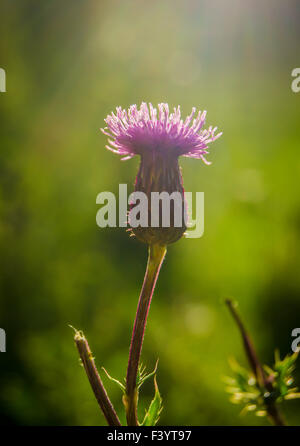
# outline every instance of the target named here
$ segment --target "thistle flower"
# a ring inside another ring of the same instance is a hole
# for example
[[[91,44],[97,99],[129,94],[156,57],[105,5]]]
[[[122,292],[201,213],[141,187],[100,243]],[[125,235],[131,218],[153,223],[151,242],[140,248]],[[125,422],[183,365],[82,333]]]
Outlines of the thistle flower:
[[[178,161],[179,156],[202,159],[205,164],[210,164],[205,157],[208,153],[208,144],[220,137],[222,133],[216,134],[217,127],[211,126],[207,129],[202,129],[206,119],[206,111],[196,113],[196,108],[192,108],[192,112],[183,122],[181,118],[180,105],[170,115],[168,104],[163,103],[158,105],[158,112],[150,102],[149,106],[143,102],[139,108],[135,105],[130,106],[127,112],[118,106],[115,114],[108,115],[105,121],[108,126],[100,130],[110,138],[106,148],[122,156],[124,161],[140,154],[141,160],[135,184],[135,191],[144,192],[148,198],[148,222],[151,222],[151,192],[166,192],[170,194],[174,192],[179,192],[181,199],[180,205],[182,218],[180,224],[176,223],[174,215],[175,200],[170,203],[170,218],[168,227],[163,227],[161,203],[159,208],[158,225],[154,227],[143,227],[131,228],[137,238],[146,243],[151,244],[157,243],[164,245],[174,242],[182,236],[186,228],[185,223],[185,205],[183,183]]]
[[[110,379],[119,385],[123,392],[123,402],[128,426],[156,425],[162,408],[162,401],[156,379],[157,363],[153,372],[147,375],[140,364],[144,334],[152,298],[159,273],[167,251],[167,245],[179,239],[186,229],[186,211],[182,178],[178,162],[179,156],[183,156],[202,159],[206,164],[210,164],[205,157],[208,152],[208,144],[218,138],[222,133],[216,134],[216,128],[201,129],[205,122],[206,112],[199,112],[195,118],[196,109],[183,121],[181,117],[179,105],[170,115],[168,104],[158,104],[158,111],[150,104],[142,103],[139,110],[134,104],[127,111],[117,106],[117,113],[108,115],[105,121],[107,125],[102,131],[109,139],[108,149],[123,156],[123,160],[131,158],[135,155],[140,155],[141,161],[135,184],[135,192],[141,192],[147,203],[146,214],[151,225],[146,227],[142,224],[131,227],[134,234],[142,241],[148,244],[148,260],[143,284],[139,298],[131,339],[125,385],[108,375]],[[75,341],[86,372],[98,402],[110,426],[120,426],[120,421],[108,397],[93,360],[89,346],[82,333],[76,331]],[[154,375],[155,395],[141,424],[138,419],[138,406],[139,390],[144,381]],[[169,198],[169,225],[165,225],[162,202],[154,211],[152,205],[153,192],[161,197],[164,192]],[[181,211],[181,219],[177,219],[178,207]],[[179,207],[175,200],[173,194],[179,197]],[[174,201],[171,208],[171,197]],[[152,219],[154,214],[155,226]]]

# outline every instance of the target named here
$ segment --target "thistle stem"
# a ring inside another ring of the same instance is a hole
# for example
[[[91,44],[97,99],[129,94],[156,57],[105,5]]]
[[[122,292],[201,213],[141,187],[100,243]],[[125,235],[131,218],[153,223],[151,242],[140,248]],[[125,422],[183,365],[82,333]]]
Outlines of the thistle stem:
[[[138,426],[137,407],[138,398],[137,379],[138,369],[147,319],[152,297],[161,266],[166,253],[166,247],[158,244],[149,245],[148,256],[148,261],[142,289],[140,295],[135,319],[131,341],[126,380],[126,393],[123,399],[126,411],[127,422],[129,426]]]
[[[273,392],[273,386],[272,381],[268,379],[262,366],[259,360],[255,349],[251,339],[233,303],[230,299],[226,299],[226,303],[238,327],[242,337],[244,346],[246,353],[247,358],[254,374],[257,379],[259,385],[264,387],[269,393]],[[275,402],[271,402],[267,407],[267,411],[268,417],[273,424],[277,426],[284,426],[286,425],[280,412]]]
[[[108,396],[98,372],[88,343],[82,332],[75,330],[75,334],[74,339],[84,368],[98,403],[109,426],[121,426],[120,421]]]
[[[237,311],[235,306],[231,300],[227,299],[226,303],[238,327],[241,334],[247,358],[249,362],[251,368],[254,374],[258,379],[261,384],[265,381],[265,374],[261,364],[256,353],[254,346]]]

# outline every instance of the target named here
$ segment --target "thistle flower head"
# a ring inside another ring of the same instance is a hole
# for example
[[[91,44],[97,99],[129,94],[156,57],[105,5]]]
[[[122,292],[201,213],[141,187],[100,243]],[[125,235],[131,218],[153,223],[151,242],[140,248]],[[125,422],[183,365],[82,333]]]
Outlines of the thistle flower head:
[[[153,226],[138,226],[132,227],[132,231],[140,241],[150,244],[157,244],[165,245],[176,241],[182,236],[186,229],[186,209],[182,179],[178,161],[179,156],[203,159],[206,164],[210,164],[205,157],[208,153],[208,144],[217,139],[222,133],[216,133],[217,127],[202,128],[205,122],[206,112],[197,112],[194,107],[191,114],[183,121],[181,117],[180,107],[174,108],[173,113],[169,113],[168,104],[163,103],[158,105],[158,111],[150,102],[149,106],[143,102],[139,108],[135,105],[130,106],[127,111],[119,107],[105,119],[107,126],[101,131],[109,137],[109,144],[105,147],[118,154],[123,156],[123,160],[129,159],[136,155],[140,155],[141,161],[135,184],[135,191],[146,194],[148,201],[146,212],[148,213],[148,222],[152,221],[153,211],[151,204],[152,192],[166,192],[170,195],[176,192],[178,200],[175,207],[175,201],[170,204],[170,224],[166,227],[163,222],[163,210],[161,204],[157,212],[156,219],[160,223]],[[179,220],[176,218],[179,211],[181,212]]]
[[[183,121],[181,117],[180,106],[174,108],[173,113],[169,113],[169,106],[165,103],[158,104],[158,111],[150,102],[149,107],[144,101],[139,108],[135,105],[131,105],[127,111],[117,106],[116,114],[112,113],[105,120],[107,127],[101,129],[103,133],[109,137],[109,143],[106,147],[110,150],[124,156],[124,160],[132,157],[135,155],[142,155],[146,153],[153,152],[159,153],[163,156],[169,156],[170,154],[175,157],[183,156],[202,159],[206,164],[210,164],[205,157],[208,152],[208,144],[220,137],[222,133],[216,133],[217,127],[210,126],[207,130],[202,128],[205,123],[206,111],[196,113],[196,108],[194,107],[191,114]]]

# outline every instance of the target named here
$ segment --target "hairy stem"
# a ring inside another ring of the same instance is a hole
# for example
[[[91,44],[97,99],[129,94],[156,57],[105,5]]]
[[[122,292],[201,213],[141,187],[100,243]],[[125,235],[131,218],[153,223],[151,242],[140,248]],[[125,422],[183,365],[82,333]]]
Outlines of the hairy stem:
[[[254,346],[251,340],[237,311],[235,306],[231,300],[227,299],[226,303],[240,331],[243,341],[244,346],[246,353],[247,358],[254,374],[258,379],[259,382],[262,383],[265,381],[265,374],[261,364],[256,353]]]
[[[122,426],[118,417],[108,396],[98,372],[88,343],[82,332],[75,330],[75,334],[74,338],[81,360],[95,396],[100,407],[106,419],[109,426]]]
[[[227,298],[226,303],[240,331],[243,341],[244,346],[248,360],[254,374],[257,379],[259,385],[264,387],[269,393],[273,392],[273,385],[266,375],[260,361],[259,360],[255,349],[251,339],[245,328],[245,327],[237,311],[235,306],[231,300]],[[285,426],[285,423],[281,414],[275,402],[271,402],[267,407],[268,417],[273,424],[277,426]]]
[[[138,426],[137,409],[138,394],[137,383],[137,378],[139,363],[144,335],[148,314],[155,286],[159,273],[160,269],[166,253],[166,247],[156,244],[149,246],[148,261],[143,284],[139,299],[133,330],[130,348],[127,372],[126,381],[126,393],[123,399],[126,411],[127,422],[129,426]]]

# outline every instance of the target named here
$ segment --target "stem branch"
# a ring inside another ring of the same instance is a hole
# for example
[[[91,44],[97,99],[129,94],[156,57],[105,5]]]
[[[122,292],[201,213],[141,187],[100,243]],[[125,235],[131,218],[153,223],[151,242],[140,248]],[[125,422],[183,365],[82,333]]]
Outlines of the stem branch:
[[[269,393],[273,392],[273,386],[271,380],[269,380],[258,358],[256,351],[249,335],[246,330],[244,325],[233,303],[230,299],[226,299],[226,303],[240,331],[243,340],[244,346],[248,360],[254,374],[257,379],[259,385],[264,386]],[[281,414],[275,402],[271,402],[267,407],[268,416],[270,420],[274,425],[281,426],[285,426],[285,423]]]
[[[108,396],[98,372],[88,343],[82,332],[75,330],[75,335],[74,339],[83,365],[88,378],[98,403],[106,419],[109,426],[122,426],[118,417]]]

